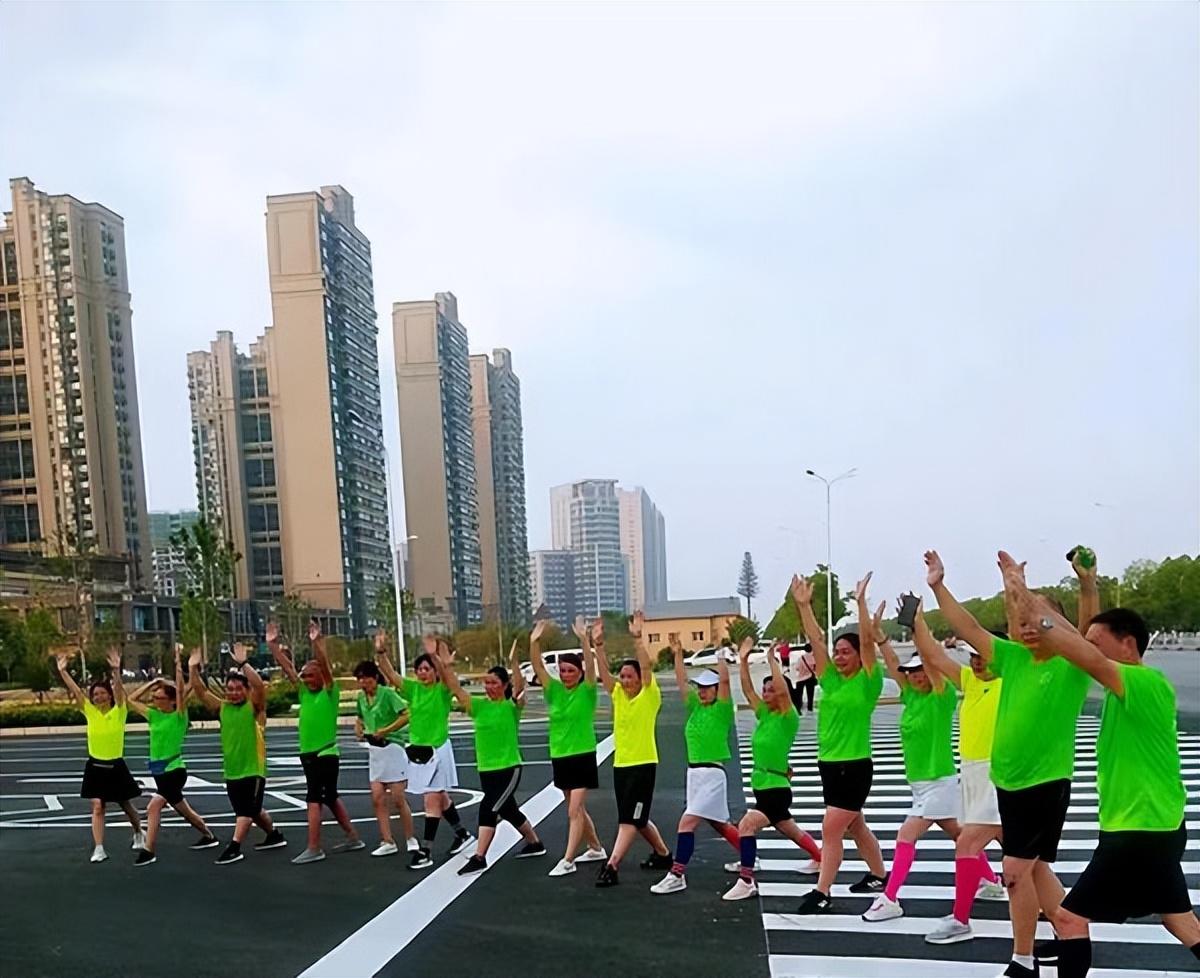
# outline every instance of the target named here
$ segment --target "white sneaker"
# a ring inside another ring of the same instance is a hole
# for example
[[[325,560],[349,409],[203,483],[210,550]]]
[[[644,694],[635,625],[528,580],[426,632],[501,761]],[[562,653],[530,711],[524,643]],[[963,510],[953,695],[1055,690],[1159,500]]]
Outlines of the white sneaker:
[[[564,859],[561,859],[547,875],[551,877],[558,877],[567,875],[577,872],[577,867],[575,862]]]
[[[685,877],[668,872],[662,880],[650,887],[651,892],[657,894],[666,894],[684,891],[687,887]]]
[[[890,899],[884,894],[879,894],[871,906],[862,916],[863,921],[876,922],[889,920],[901,917],[905,914],[899,903]]]
[[[973,931],[969,924],[963,924],[951,915],[942,919],[934,929],[925,936],[925,942],[938,945],[957,943],[972,940],[974,936]]]
[[[607,861],[608,857],[608,853],[603,847],[596,849],[589,847],[584,853],[575,858],[574,862],[585,863]]]
[[[997,883],[992,883],[985,881],[981,881],[976,895],[977,899],[992,901],[1003,901],[1007,899],[1007,895],[1003,886]]]
[[[90,862],[95,863],[99,863],[105,861],[109,858],[103,846],[104,845],[96,845],[90,858]]]
[[[727,873],[738,874],[741,870],[741,865],[740,861],[732,861],[734,862],[725,863],[724,868]],[[753,869],[756,873],[761,870],[761,860],[756,858]]]
[[[381,857],[394,855],[399,852],[398,846],[393,842],[381,842],[377,848],[370,854],[375,857]]]
[[[419,850],[420,846],[418,840],[414,837],[408,837],[406,843],[406,852],[413,852]]]
[[[131,849],[135,851],[137,850],[146,848],[147,837],[145,831],[138,831],[133,834]]]
[[[798,872],[802,874],[811,875],[819,875],[821,866],[820,861],[811,858],[808,862],[801,866]]]
[[[739,878],[735,883],[721,898],[726,901],[734,901],[746,899],[757,895],[758,891],[756,883]]]

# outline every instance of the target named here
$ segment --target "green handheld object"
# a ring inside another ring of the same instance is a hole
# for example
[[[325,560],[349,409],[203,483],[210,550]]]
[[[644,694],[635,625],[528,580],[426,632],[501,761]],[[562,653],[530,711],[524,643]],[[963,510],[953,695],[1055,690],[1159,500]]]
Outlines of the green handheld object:
[[[1073,562],[1078,555],[1079,563],[1084,569],[1090,569],[1096,565],[1096,555],[1092,550],[1082,545],[1078,545],[1067,553],[1067,559]]]

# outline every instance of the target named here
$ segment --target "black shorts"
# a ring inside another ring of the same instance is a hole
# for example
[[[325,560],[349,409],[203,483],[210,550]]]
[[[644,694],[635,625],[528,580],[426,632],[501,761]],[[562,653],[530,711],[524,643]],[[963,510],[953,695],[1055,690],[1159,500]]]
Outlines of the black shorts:
[[[648,824],[655,784],[657,764],[652,763],[623,767],[613,768],[614,787],[618,811],[618,823],[623,824],[630,824],[641,829]]]
[[[558,757],[551,760],[553,785],[564,792],[579,789],[594,790],[598,788],[598,768],[595,751]]]
[[[119,803],[131,800],[141,795],[141,789],[122,758],[107,760],[99,760],[89,757],[85,765],[79,797],[110,803]]]
[[[302,753],[300,757],[306,780],[306,801],[311,804],[321,804],[332,806],[338,799],[338,782],[340,759],[338,755],[318,755],[314,753]]]
[[[501,817],[517,825],[525,820],[521,817],[515,794],[521,779],[522,767],[518,765],[510,768],[488,771],[479,771],[480,786],[483,792],[483,797],[480,802],[478,818],[480,827],[495,827]]]
[[[869,794],[873,778],[873,763],[871,757],[847,761],[818,761],[818,769],[821,779],[824,805],[831,807],[861,813]]]
[[[1100,832],[1098,845],[1088,865],[1063,901],[1063,909],[1094,922],[1122,923],[1131,918],[1191,912],[1192,905],[1181,863],[1187,840],[1186,826],[1182,824],[1176,831],[1136,831]]]
[[[256,818],[263,809],[263,802],[265,787],[265,777],[252,776],[243,778],[226,781],[226,792],[236,817]]]
[[[997,798],[1003,836],[1001,842],[1003,854],[1014,858],[1037,859],[1052,864],[1057,858],[1057,852],[1070,801],[1071,783],[1069,779],[1061,779],[1011,791],[997,787]]]
[[[754,803],[752,807],[766,817],[772,826],[793,818],[789,808],[793,798],[792,788],[776,787],[774,788],[754,789]]]
[[[153,775],[155,783],[155,793],[172,805],[177,804],[183,800],[183,790],[188,777],[187,769],[182,767],[159,775]]]

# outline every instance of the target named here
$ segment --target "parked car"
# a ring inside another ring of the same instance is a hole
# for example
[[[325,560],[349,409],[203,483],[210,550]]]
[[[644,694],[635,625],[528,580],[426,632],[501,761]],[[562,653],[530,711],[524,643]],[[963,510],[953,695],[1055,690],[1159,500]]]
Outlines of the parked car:
[[[567,650],[551,651],[543,653],[543,659],[547,671],[552,678],[558,678],[558,661],[562,655],[572,653],[576,655],[582,655],[582,649],[569,649]],[[541,685],[534,671],[532,662],[527,661],[520,664],[520,671],[527,684],[534,686]]]
[[[689,668],[702,668],[716,665],[718,661],[718,649],[714,647],[707,647],[685,657],[684,662],[685,666]]]

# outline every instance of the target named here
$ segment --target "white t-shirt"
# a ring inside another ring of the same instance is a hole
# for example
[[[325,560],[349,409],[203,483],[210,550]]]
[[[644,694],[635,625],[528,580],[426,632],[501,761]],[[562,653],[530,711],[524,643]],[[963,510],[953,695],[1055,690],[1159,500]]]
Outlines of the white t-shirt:
[[[812,652],[797,650],[793,650],[791,657],[792,682],[804,682],[815,676],[815,659]]]

